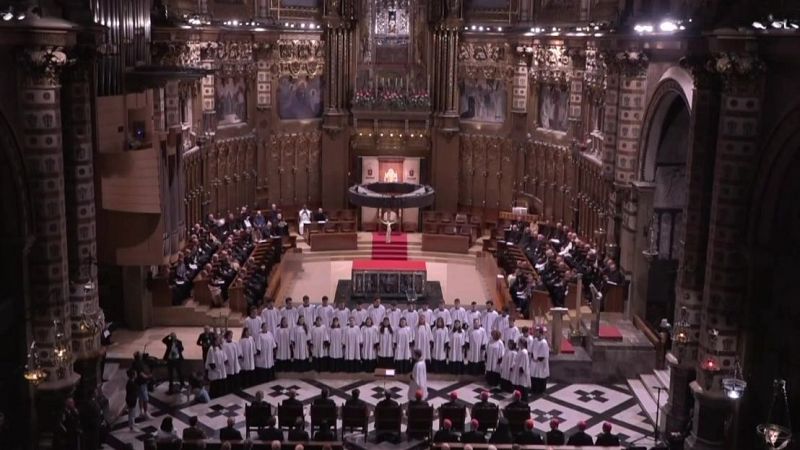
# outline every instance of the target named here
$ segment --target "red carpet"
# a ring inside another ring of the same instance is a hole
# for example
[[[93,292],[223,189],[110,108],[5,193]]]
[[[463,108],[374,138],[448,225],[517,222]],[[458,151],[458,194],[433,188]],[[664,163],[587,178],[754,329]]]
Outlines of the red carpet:
[[[407,260],[408,258],[407,239],[405,233],[392,234],[391,243],[387,244],[385,241],[385,233],[373,232],[372,251],[372,259],[379,260]]]
[[[610,325],[600,325],[599,330],[599,339],[618,341],[623,341],[623,336],[618,328],[614,326]]]
[[[560,353],[565,354],[573,354],[575,353],[575,349],[574,347],[568,339],[563,339],[561,343],[561,346]]]

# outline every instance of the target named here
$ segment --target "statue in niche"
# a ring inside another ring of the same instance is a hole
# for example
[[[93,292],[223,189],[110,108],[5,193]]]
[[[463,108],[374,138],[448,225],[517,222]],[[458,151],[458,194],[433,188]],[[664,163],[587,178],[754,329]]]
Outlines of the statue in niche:
[[[460,0],[447,0],[447,18],[460,18],[460,10],[461,6],[460,4]]]
[[[329,15],[334,16],[339,16],[340,14],[340,0],[327,0],[327,11]]]
[[[398,176],[396,171],[392,168],[391,168],[389,169],[388,169],[384,176],[384,182],[394,183],[398,182]]]

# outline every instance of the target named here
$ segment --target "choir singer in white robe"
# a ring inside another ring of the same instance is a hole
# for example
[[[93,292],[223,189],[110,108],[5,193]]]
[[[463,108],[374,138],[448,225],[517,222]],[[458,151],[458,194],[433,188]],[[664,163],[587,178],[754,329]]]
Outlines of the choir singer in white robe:
[[[518,342],[519,349],[515,357],[512,369],[512,382],[514,385],[516,390],[520,391],[522,395],[522,401],[527,402],[528,400],[528,392],[531,386],[531,360],[527,348],[527,343],[524,339],[520,339]]]
[[[299,372],[305,372],[309,370],[311,365],[309,360],[310,354],[309,355],[310,332],[308,326],[306,325],[304,316],[300,315],[297,322],[296,326],[292,328],[290,333],[291,337],[292,353],[293,357],[292,370]]]
[[[225,395],[226,371],[225,372],[226,362],[226,358],[225,353],[222,349],[222,339],[217,336],[216,341],[209,351],[205,362],[205,366],[207,370],[207,375],[210,382],[210,394],[213,399]]]
[[[329,363],[330,361],[329,370],[332,372],[339,372],[344,371],[344,330],[340,325],[339,317],[334,317],[333,316],[329,333]]]
[[[404,374],[408,373],[411,369],[411,359],[412,353],[411,349],[414,341],[412,330],[407,326],[407,322],[405,318],[401,318],[399,322],[399,327],[394,334],[394,362],[397,373]]]
[[[267,324],[263,322],[261,332],[255,340],[256,346],[256,354],[255,363],[258,383],[262,383],[271,381],[275,379],[275,372],[274,368],[275,360],[274,358],[277,345],[275,341],[273,333],[269,329]]]
[[[361,367],[360,360],[361,346],[363,342],[360,328],[355,326],[356,319],[355,316],[350,316],[348,327],[344,329],[344,360],[346,371],[352,373],[360,371]]]
[[[396,328],[391,325],[390,317],[384,316],[378,330],[379,339],[378,354],[378,367],[383,368],[393,368],[394,343],[394,331]]]
[[[222,348],[225,353],[226,363],[225,367],[226,379],[226,393],[230,393],[239,389],[240,385],[239,374],[241,370],[241,350],[238,343],[232,341],[233,332],[230,330],[225,331],[225,341],[222,345]]]
[[[450,332],[446,327],[444,319],[440,317],[436,319],[435,326],[432,332],[433,338],[433,342],[431,358],[431,371],[434,373],[445,373],[447,366],[447,356],[450,345]]]
[[[241,382],[243,388],[247,388],[256,384],[255,365],[255,356],[256,350],[254,340],[250,334],[249,328],[244,327],[242,331],[242,335],[239,341],[239,344],[242,357],[241,364]]]
[[[377,365],[377,352],[379,344],[379,334],[378,327],[374,325],[371,317],[367,317],[364,325],[361,329],[362,339],[362,348],[361,352],[362,366],[362,370],[365,372],[370,373],[374,372]]]
[[[549,345],[544,335],[544,329],[541,327],[537,327],[537,331],[536,338],[533,344],[532,357],[532,362],[533,366],[531,372],[532,381],[531,382],[531,392],[538,395],[543,394],[546,388],[546,383],[549,376],[549,358],[550,350]]]
[[[460,375],[464,373],[466,366],[464,362],[465,356],[465,347],[467,339],[467,334],[462,327],[460,319],[453,322],[453,328],[450,337],[450,345],[448,366],[448,370],[451,374]]]
[[[415,362],[411,373],[409,386],[408,389],[408,399],[411,400],[417,398],[415,397],[417,390],[421,391],[423,395],[421,400],[427,399],[428,392],[427,387],[427,373],[426,364],[421,351],[418,349],[414,349],[413,356]]]
[[[291,351],[291,332],[288,326],[288,321],[285,317],[281,318],[280,325],[275,336],[277,346],[276,359],[276,370],[280,372],[289,370],[291,363],[292,354]]]
[[[311,219],[312,215],[311,211],[304,204],[298,214],[298,220],[299,234],[304,237],[304,229],[305,225],[311,223]]]
[[[473,325],[468,334],[468,350],[467,359],[468,363],[467,370],[469,374],[476,375],[482,375],[485,371],[485,347],[488,341],[487,335],[485,329],[481,326],[481,322],[475,318]]]
[[[486,356],[486,378],[487,384],[494,387],[500,385],[500,366],[505,350],[505,346],[501,337],[501,333],[497,330],[495,330],[491,333],[492,337],[492,340],[487,347]]]
[[[419,316],[419,323],[414,334],[415,348],[421,351],[424,360],[429,361],[431,358],[431,349],[433,341],[433,335],[425,315],[421,314]]]
[[[313,369],[318,372],[327,371],[329,366],[328,349],[330,342],[328,328],[323,324],[324,320],[322,316],[317,316],[314,325],[311,330],[311,352]]]

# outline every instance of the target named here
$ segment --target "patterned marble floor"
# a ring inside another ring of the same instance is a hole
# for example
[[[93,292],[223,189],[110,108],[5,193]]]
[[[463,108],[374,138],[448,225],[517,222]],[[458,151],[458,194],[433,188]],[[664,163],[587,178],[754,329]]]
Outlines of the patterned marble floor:
[[[276,407],[286,397],[289,389],[296,389],[299,398],[305,405],[307,419],[312,400],[320,395],[321,389],[328,388],[335,403],[341,406],[349,397],[353,388],[361,390],[361,398],[372,407],[382,399],[384,388],[393,393],[393,398],[402,405],[407,403],[408,384],[402,380],[362,380],[343,378],[308,379],[281,378],[218,398],[205,405],[187,401],[186,396],[167,395],[165,384],[158,386],[149,399],[151,419],[137,422],[137,431],[132,432],[128,430],[126,417],[122,417],[115,423],[105,448],[120,450],[129,442],[135,450],[142,450],[147,433],[155,432],[164,416],[171,415],[178,434],[186,427],[190,416],[197,416],[200,424],[209,436],[218,436],[218,430],[225,427],[228,417],[234,417],[238,428],[244,428],[244,406],[252,401],[257,391],[263,391],[267,402]],[[550,419],[557,418],[562,422],[560,429],[570,436],[580,421],[587,421],[589,435],[599,434],[603,423],[607,421],[613,424],[614,430],[626,445],[634,444],[648,447],[652,445],[652,424],[642,410],[626,385],[551,384],[547,388],[545,395],[530,402],[535,428],[540,431],[547,430]],[[450,392],[456,391],[460,402],[469,407],[478,401],[480,394],[487,386],[481,382],[449,380],[432,380],[429,384],[429,401],[435,408],[446,402]],[[490,397],[502,407],[511,402],[511,394],[494,390]],[[438,420],[434,420],[434,430],[439,428]]]

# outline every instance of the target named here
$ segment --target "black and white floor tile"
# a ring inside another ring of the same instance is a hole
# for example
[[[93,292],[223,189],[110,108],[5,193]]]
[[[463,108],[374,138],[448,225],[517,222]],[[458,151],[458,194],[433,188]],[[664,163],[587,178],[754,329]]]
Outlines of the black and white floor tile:
[[[311,402],[327,387],[336,405],[342,405],[350,396],[352,389],[358,388],[364,401],[373,407],[383,398],[384,388],[392,393],[392,397],[403,406],[408,400],[408,384],[402,379],[373,379],[321,378],[279,379],[232,393],[203,404],[188,401],[185,395],[167,395],[165,384],[158,386],[150,399],[150,419],[137,422],[135,432],[128,431],[127,417],[123,416],[115,423],[107,444],[110,449],[121,450],[126,443],[132,443],[134,450],[142,450],[145,436],[156,431],[164,416],[171,415],[179,436],[191,417],[197,416],[201,427],[210,436],[217,436],[220,429],[226,426],[229,417],[235,418],[237,428],[244,428],[244,406],[251,402],[258,391],[263,391],[267,402],[275,406],[285,399],[289,390],[294,388],[299,398],[305,405],[307,418]],[[604,422],[610,422],[625,444],[652,445],[652,424],[626,385],[564,384],[548,383],[545,395],[529,400],[536,430],[546,430],[551,419],[558,418],[561,422],[560,429],[568,435],[573,432],[580,421],[586,421],[590,435],[598,435]],[[512,400],[512,394],[488,387],[483,383],[453,380],[432,380],[429,384],[428,400],[435,408],[448,401],[451,392],[457,392],[459,401],[469,407],[479,401],[481,392],[489,389],[491,399],[503,407]],[[440,425],[435,420],[434,429]]]

